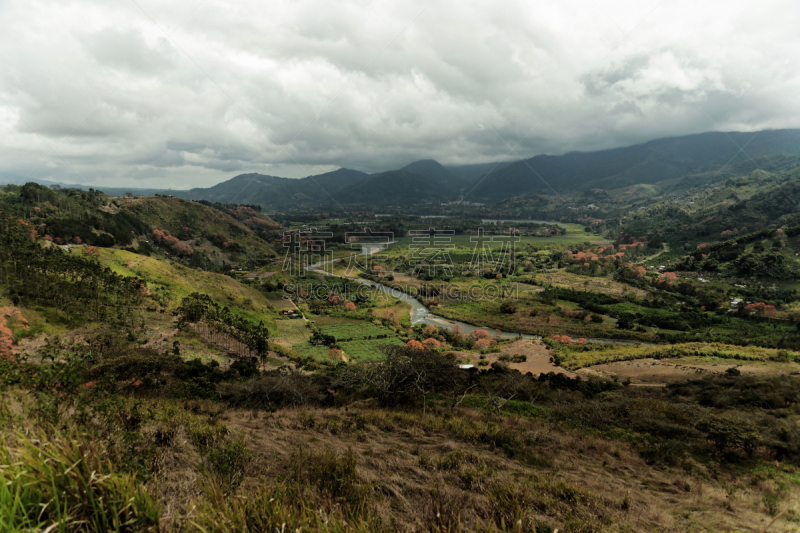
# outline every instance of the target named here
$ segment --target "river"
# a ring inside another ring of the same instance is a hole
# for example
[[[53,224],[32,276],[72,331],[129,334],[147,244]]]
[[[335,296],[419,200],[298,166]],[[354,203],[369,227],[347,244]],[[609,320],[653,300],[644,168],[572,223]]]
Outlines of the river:
[[[460,321],[447,318],[433,313],[415,298],[398,289],[388,287],[381,284],[360,278],[348,278],[323,271],[317,269],[326,263],[322,262],[307,266],[308,271],[349,280],[381,291],[390,296],[409,303],[411,310],[410,316],[412,325],[423,323],[451,329],[457,324],[466,333],[482,329],[493,332],[494,328],[483,326],[477,326]],[[650,345],[656,344],[638,341],[611,339],[587,338],[585,342],[603,344]],[[540,340],[541,336],[505,331],[501,331],[500,338],[509,339],[521,337],[529,339]]]

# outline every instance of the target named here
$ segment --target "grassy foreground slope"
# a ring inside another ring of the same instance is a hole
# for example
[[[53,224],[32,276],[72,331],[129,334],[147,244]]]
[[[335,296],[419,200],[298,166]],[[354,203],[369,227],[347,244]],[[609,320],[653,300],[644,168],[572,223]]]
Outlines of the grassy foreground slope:
[[[123,250],[101,249],[99,258],[101,263],[121,275],[138,277],[147,282],[150,292],[159,294],[169,309],[175,309],[180,303],[181,299],[196,291],[205,294],[220,305],[230,307],[234,311],[251,320],[262,321],[272,329],[275,322],[276,311],[259,291],[238,282],[229,276],[192,269],[181,264],[162,261]]]
[[[59,523],[60,531],[247,532],[284,531],[589,532],[797,531],[799,493],[796,378],[717,377],[656,389],[627,388],[607,382],[570,380],[553,376],[539,381],[496,366],[483,373],[465,373],[434,353],[399,353],[416,358],[410,371],[433,362],[440,368],[435,380],[452,378],[469,388],[460,406],[452,406],[452,392],[442,384],[422,402],[416,390],[393,386],[389,397],[368,383],[381,364],[360,364],[331,373],[264,371],[240,362],[225,370],[111,339],[113,348],[99,359],[100,342],[62,350],[54,363],[38,365],[0,362],[0,444],[0,530],[15,531],[43,530]],[[492,403],[511,397],[500,410]]]

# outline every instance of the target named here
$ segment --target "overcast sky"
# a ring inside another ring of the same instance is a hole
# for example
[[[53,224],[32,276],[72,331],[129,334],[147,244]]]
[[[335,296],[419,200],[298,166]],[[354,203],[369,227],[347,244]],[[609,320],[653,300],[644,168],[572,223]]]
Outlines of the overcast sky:
[[[664,136],[713,131],[800,127],[800,3],[795,0],[738,2],[573,0],[482,2],[447,0],[361,1],[339,0],[259,1],[181,0],[57,1],[0,0],[0,173],[98,186],[187,188],[210,185],[248,171],[295,178],[345,167],[371,172],[397,168],[417,159],[434,158],[444,164],[475,163],[628,145]]]

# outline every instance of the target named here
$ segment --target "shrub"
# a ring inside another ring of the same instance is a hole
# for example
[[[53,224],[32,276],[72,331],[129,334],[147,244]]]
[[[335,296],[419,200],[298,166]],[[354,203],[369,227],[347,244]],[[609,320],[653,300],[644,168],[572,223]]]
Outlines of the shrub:
[[[501,304],[500,308],[500,312],[506,314],[513,314],[517,312],[517,307],[513,302],[509,301],[506,301]]]

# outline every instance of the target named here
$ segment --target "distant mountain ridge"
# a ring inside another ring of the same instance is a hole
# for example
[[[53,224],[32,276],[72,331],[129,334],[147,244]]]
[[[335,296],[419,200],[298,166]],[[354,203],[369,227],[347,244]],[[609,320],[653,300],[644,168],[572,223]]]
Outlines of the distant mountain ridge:
[[[434,160],[419,160],[400,169],[371,174],[344,168],[318,175],[299,179],[282,178],[258,174],[243,174],[209,188],[198,188],[187,191],[172,191],[173,195],[188,199],[213,201],[223,203],[238,203],[259,205],[265,208],[320,205],[344,206],[349,205],[382,205],[418,203],[435,203],[445,199],[456,199],[470,182],[451,174],[449,170]]]
[[[403,205],[461,200],[491,204],[525,194],[541,192],[545,194],[593,189],[611,190],[638,184],[655,184],[674,180],[678,183],[698,183],[708,181],[713,174],[749,165],[748,173],[766,163],[800,156],[800,129],[785,129],[754,132],[713,132],[658,139],[631,146],[591,152],[570,152],[559,156],[539,155],[521,161],[445,166],[432,159],[419,160],[399,169],[370,174],[346,168],[300,179],[283,178],[255,173],[239,175],[211,187],[180,190],[105,188],[106,193],[122,195],[127,191],[144,195],[159,192],[193,200],[260,205],[266,209],[283,208],[308,208],[326,206]],[[10,183],[18,182],[22,177],[7,175]],[[69,186],[86,189],[86,186]]]
[[[597,188],[612,189],[642,183],[653,183],[711,170],[721,169],[725,166],[769,155],[800,155],[800,129],[787,129],[756,132],[714,132],[658,139],[637,145],[593,152],[572,152],[559,156],[540,155],[511,164],[483,177],[469,194],[467,200],[488,201],[493,202],[539,190],[546,194],[552,194],[552,190],[564,191]]]
[[[537,191],[547,194],[592,189],[613,189],[639,184],[653,184],[690,176],[694,182],[707,180],[714,173],[723,169],[731,170],[749,166],[758,168],[772,156],[800,156],[800,129],[787,129],[756,132],[713,132],[658,139],[636,145],[592,152],[572,152],[557,156],[539,155],[522,161],[446,167],[431,159],[414,162],[400,169],[368,175],[348,168],[301,180],[268,177],[280,181],[263,188],[249,186],[243,193],[241,180],[247,176],[267,177],[259,175],[243,175],[208,189],[193,189],[189,194],[173,193],[187,198],[204,199],[224,202],[255,203],[266,207],[311,205],[399,205],[444,202],[460,199],[489,204]]]
[[[206,200],[223,203],[232,203],[260,205],[265,208],[291,205],[327,203],[332,201],[331,194],[367,178],[370,174],[343,168],[335,171],[299,179],[284,178],[253,173],[240,175],[208,188],[197,188],[186,191],[172,191],[173,195],[187,199],[198,200]]]

